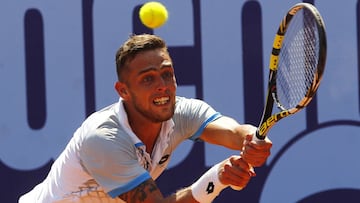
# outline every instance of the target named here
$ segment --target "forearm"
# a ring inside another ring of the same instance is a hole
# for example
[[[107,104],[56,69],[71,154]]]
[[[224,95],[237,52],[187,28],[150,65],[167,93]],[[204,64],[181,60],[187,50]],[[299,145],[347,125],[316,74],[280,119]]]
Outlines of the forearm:
[[[254,132],[256,128],[254,126],[246,124],[240,124],[233,119],[225,116],[214,121],[207,126],[204,131],[200,138],[204,141],[213,144],[219,145],[235,150],[242,150],[245,136]]]
[[[167,197],[163,196],[160,190],[157,186],[154,180],[150,179],[148,179],[141,184],[137,187],[132,190],[121,195],[118,197],[125,201],[129,203],[176,203],[198,203],[194,198],[192,195],[192,192],[190,187],[184,188],[171,195]]]
[[[175,194],[170,197],[168,202],[183,202],[198,203],[196,202],[208,203],[212,202],[220,193],[224,189],[229,185],[225,184],[220,181],[220,173],[223,173],[225,164],[230,164],[229,160],[226,160],[213,166],[194,183],[190,187],[183,189],[179,191]]]
[[[150,178],[132,190],[119,196],[123,200],[129,203],[176,203],[196,203],[200,202],[205,203],[210,203],[219,195],[222,190],[226,188],[230,184],[225,184],[220,181],[219,173],[224,173],[224,168],[223,168],[226,163],[231,164],[228,159],[220,163],[213,166],[194,183],[189,187],[184,188],[169,196],[165,198],[163,196],[156,184],[155,181]],[[225,181],[233,180],[233,178],[230,179]]]
[[[171,195],[164,200],[164,202],[169,203],[175,203],[173,202],[180,203],[198,203],[194,198],[192,194],[191,187],[187,187],[179,190],[175,193]]]

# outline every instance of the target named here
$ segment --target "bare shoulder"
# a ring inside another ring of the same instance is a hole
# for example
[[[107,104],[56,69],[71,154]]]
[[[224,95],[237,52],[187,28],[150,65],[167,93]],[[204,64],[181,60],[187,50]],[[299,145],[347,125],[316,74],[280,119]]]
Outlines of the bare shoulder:
[[[150,203],[154,202],[159,202],[159,200],[163,199],[163,196],[160,191],[155,182],[155,181],[150,178],[151,179],[149,179],[145,181],[135,188],[119,196],[120,198],[128,203],[143,203],[145,202]]]

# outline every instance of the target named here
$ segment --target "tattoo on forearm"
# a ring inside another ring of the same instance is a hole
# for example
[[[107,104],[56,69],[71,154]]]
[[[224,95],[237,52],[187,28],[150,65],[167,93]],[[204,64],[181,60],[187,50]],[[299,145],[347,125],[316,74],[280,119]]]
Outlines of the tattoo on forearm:
[[[160,192],[158,188],[153,180],[149,179],[138,186],[132,190],[123,194],[119,196],[120,198],[128,203],[137,203],[146,202],[147,199],[150,194],[150,193],[159,192]]]

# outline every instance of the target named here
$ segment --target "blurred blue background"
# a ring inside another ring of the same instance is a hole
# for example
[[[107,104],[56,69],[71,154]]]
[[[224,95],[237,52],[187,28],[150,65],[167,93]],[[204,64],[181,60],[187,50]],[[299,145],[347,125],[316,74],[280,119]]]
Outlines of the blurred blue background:
[[[162,28],[150,30],[142,26],[137,15],[138,7],[147,1],[136,0],[78,1],[66,0],[60,1],[0,0],[0,113],[0,173],[1,189],[0,202],[9,203],[17,202],[17,198],[44,179],[54,159],[60,154],[75,130],[88,114],[118,100],[113,87],[116,80],[115,63],[115,51],[131,33],[155,33],[166,40],[173,58],[177,76],[179,95],[204,99],[222,114],[232,116],[242,123],[258,124],[263,108],[268,73],[267,69],[273,38],[280,21],[289,8],[300,1],[259,1],[251,0],[203,1],[199,0],[161,1],[168,8],[169,20]],[[214,202],[259,202],[263,203],[314,202],[320,203],[339,202],[360,202],[360,147],[360,70],[359,66],[360,46],[360,6],[357,0],[338,1],[332,0],[306,1],[315,4],[322,15],[326,25],[328,41],[328,54],[325,74],[316,98],[306,110],[282,121],[271,130],[269,135],[274,144],[272,154],[264,166],[256,169],[257,175],[242,192],[225,189]],[[176,151],[169,168],[157,181],[164,194],[169,194],[182,187],[189,185],[211,166],[230,155],[238,152],[207,144],[186,141]]]

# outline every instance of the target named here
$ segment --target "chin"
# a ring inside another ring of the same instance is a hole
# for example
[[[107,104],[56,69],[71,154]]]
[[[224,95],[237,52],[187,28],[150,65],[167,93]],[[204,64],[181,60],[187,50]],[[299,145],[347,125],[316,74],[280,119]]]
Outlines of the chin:
[[[154,115],[153,119],[157,121],[155,122],[163,122],[168,120],[172,118],[174,114],[172,111],[171,113],[166,114],[168,115],[161,114],[163,115],[157,115],[159,116]]]

